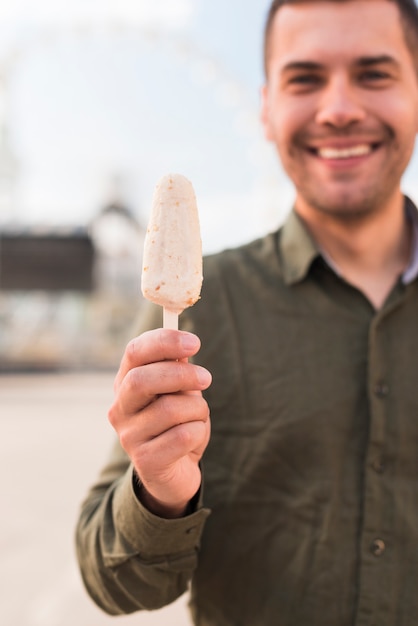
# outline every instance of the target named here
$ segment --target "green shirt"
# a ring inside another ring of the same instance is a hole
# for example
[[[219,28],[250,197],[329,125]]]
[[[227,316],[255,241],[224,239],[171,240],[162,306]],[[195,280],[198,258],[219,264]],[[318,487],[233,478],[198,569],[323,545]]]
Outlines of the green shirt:
[[[162,607],[183,593],[191,580],[191,610],[196,626],[417,626],[418,615],[418,280],[398,281],[382,308],[377,313],[367,299],[328,266],[295,213],[291,213],[282,229],[255,242],[205,259],[203,299],[183,314],[183,328],[197,332],[203,343],[197,360],[213,373],[213,384],[206,393],[212,416],[212,438],[203,459],[204,485],[196,512],[180,520],[163,520],[146,511],[133,495],[131,466],[119,446],[83,504],[77,531],[77,547],[81,570],[88,590],[99,605],[112,614]]]

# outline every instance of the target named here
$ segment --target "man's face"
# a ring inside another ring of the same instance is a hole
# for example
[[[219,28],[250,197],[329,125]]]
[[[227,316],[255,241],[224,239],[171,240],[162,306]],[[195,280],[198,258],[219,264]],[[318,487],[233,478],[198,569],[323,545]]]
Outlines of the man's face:
[[[400,180],[411,156],[418,127],[418,81],[410,52],[406,45],[397,6],[386,0],[355,0],[346,2],[321,2],[286,5],[277,11],[271,34],[267,85],[263,88],[262,117],[267,138],[275,143],[284,167],[296,188],[296,207],[303,211],[319,211],[343,217],[367,214],[400,195]]]

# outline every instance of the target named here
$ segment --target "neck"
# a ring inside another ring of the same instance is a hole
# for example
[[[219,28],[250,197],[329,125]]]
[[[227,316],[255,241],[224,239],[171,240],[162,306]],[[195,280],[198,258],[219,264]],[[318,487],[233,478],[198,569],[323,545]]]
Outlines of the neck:
[[[380,309],[394,285],[406,268],[410,257],[411,237],[410,227],[404,211],[404,198],[400,193],[395,200],[378,210],[364,215],[358,215],[352,218],[324,213],[305,206],[301,203],[296,202],[296,210],[321,248],[332,260],[345,280],[363,292],[375,308]]]

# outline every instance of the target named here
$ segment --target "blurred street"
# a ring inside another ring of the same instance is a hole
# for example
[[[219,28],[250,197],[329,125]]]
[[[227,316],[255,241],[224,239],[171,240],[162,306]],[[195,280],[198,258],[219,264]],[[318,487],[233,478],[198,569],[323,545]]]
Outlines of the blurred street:
[[[83,589],[75,562],[73,543],[74,527],[80,502],[106,456],[114,435],[105,415],[112,398],[113,373],[72,373],[55,374],[5,374],[0,376],[0,424],[1,428],[0,451],[2,466],[0,490],[1,495],[0,540],[0,622],[8,626],[102,626],[110,625],[185,626],[190,625],[185,598],[160,611],[115,618],[106,615],[96,608]]]

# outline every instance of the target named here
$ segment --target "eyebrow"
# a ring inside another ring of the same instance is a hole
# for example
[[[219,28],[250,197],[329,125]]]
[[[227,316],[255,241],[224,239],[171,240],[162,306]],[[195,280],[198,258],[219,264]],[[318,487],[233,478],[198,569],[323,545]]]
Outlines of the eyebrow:
[[[390,64],[395,66],[399,66],[399,62],[393,57],[389,55],[383,54],[382,55],[370,56],[364,56],[356,59],[354,65],[361,67],[368,67],[383,64]],[[283,66],[282,72],[301,71],[319,71],[324,69],[325,65],[323,64],[312,61],[291,61]]]
[[[392,65],[399,66],[399,62],[393,57],[389,55],[384,54],[382,55],[366,57],[361,57],[357,60],[356,65],[363,67],[367,67],[375,65],[384,64],[388,64]]]
[[[282,69],[283,72],[299,70],[319,70],[324,68],[324,65],[315,62],[307,61],[293,61],[286,64]]]

